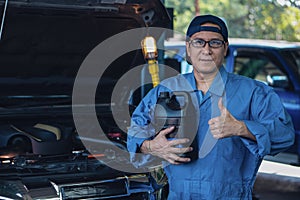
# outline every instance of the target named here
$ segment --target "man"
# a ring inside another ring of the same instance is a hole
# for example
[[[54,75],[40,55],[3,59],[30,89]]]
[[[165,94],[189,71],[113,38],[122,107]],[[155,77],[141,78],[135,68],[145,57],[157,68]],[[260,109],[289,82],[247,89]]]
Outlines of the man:
[[[274,155],[290,147],[294,141],[294,130],[290,117],[286,112],[279,98],[271,88],[264,84],[248,78],[226,72],[222,64],[228,48],[228,30],[222,19],[212,15],[202,15],[194,18],[187,29],[186,48],[189,61],[193,66],[193,73],[181,75],[165,80],[159,85],[151,90],[136,109],[132,117],[132,124],[128,132],[128,149],[131,154],[132,161],[138,168],[147,165],[157,158],[164,160],[165,171],[168,177],[170,188],[169,199],[175,200],[186,199],[208,199],[212,200],[221,199],[252,199],[252,190],[257,171],[264,156],[268,154]],[[197,119],[196,135],[193,140],[197,142],[197,146],[187,147],[181,147],[186,143],[190,144],[191,137],[170,140],[167,136],[176,128],[172,127],[155,131],[153,110],[160,92],[184,90],[191,91],[191,96]],[[183,153],[198,151],[197,159],[183,156]]]

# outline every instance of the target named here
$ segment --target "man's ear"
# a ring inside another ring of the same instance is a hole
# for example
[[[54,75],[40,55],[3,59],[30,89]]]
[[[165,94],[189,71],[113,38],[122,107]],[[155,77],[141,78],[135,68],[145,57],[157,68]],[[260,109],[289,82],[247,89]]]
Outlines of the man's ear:
[[[225,59],[227,56],[228,54],[229,56],[229,46],[228,48],[229,44],[227,41],[224,46],[225,49],[224,54]]]
[[[186,60],[189,65],[192,65],[190,57],[190,51],[189,44],[190,43],[186,42]]]

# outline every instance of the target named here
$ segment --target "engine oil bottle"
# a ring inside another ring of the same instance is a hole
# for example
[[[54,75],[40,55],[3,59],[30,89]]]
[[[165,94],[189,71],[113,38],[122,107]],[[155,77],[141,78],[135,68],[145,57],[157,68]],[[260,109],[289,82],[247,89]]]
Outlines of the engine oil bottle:
[[[195,116],[195,110],[189,92],[183,91],[176,91],[171,94],[168,92],[161,92],[156,103],[154,111],[154,117],[156,132],[172,126],[176,127],[173,132],[167,135],[167,138],[170,139],[189,138],[190,142],[183,145],[180,147],[186,147],[191,146],[193,147],[193,151],[182,154],[181,156],[191,158],[192,161],[198,158],[198,148],[196,135],[198,122]]]

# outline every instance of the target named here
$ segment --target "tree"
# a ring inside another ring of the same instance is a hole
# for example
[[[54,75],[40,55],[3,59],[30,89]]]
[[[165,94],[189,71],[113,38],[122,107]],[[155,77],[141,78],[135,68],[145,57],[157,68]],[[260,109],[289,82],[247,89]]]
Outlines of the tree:
[[[229,33],[230,37],[258,38],[265,39],[282,39],[292,41],[300,41],[300,0],[287,0],[283,3],[277,0],[221,0],[217,1],[205,0],[199,0],[200,14],[206,14],[208,13],[220,16],[225,20],[229,28]],[[184,33],[190,20],[195,16],[195,0],[187,0],[183,1],[171,0],[165,0],[167,6],[175,8],[175,19],[174,24],[175,30]]]

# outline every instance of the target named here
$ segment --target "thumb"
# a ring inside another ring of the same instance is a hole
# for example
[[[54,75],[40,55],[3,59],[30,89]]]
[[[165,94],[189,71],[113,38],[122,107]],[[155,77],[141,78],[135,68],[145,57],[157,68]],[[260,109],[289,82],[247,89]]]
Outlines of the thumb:
[[[222,114],[227,112],[227,110],[225,106],[223,104],[222,98],[220,98],[218,102],[218,106],[220,110],[220,111]]]

